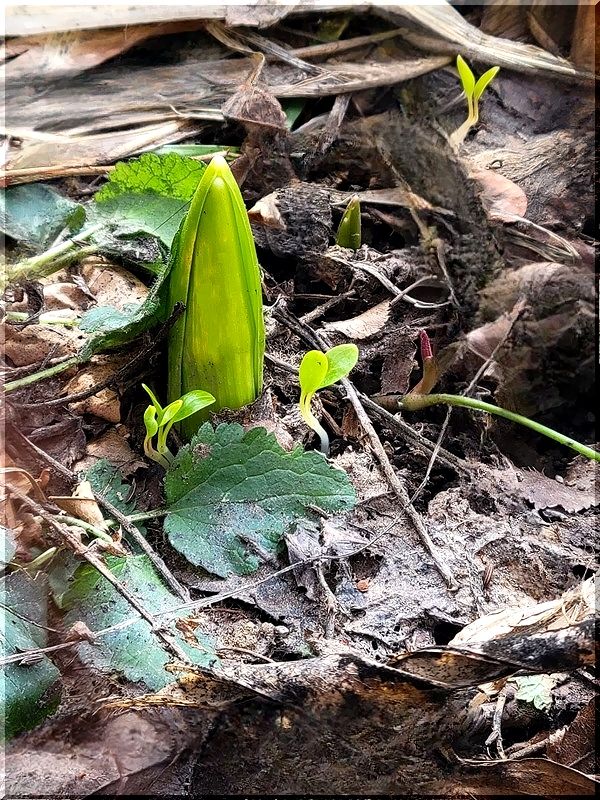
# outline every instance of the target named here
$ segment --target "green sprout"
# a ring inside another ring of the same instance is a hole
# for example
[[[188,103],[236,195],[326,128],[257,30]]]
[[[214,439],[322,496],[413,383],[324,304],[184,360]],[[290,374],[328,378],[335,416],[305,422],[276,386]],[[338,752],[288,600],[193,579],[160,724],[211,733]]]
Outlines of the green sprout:
[[[223,408],[238,409],[254,401],[262,390],[265,339],[260,272],[248,216],[239,188],[225,159],[216,155],[203,174],[173,247],[169,288],[170,307],[181,301],[185,306],[185,311],[172,328],[169,340],[168,397],[171,402],[198,386],[204,387],[214,396],[214,412]],[[190,416],[180,428],[183,437],[189,438],[207,417],[206,413]]]
[[[359,250],[361,244],[361,224],[360,201],[356,194],[349,202],[345,210],[339,225],[336,236],[336,245],[354,250]]]
[[[163,408],[154,394],[146,384],[141,385],[151,398],[152,404],[147,407],[144,413],[144,422],[146,430],[146,436],[144,442],[144,451],[147,457],[157,462],[166,469],[174,458],[167,445],[167,437],[173,425],[191,417],[199,411],[214,403],[215,399],[212,394],[201,390],[192,390]],[[152,440],[157,434],[157,449],[153,448]]]
[[[325,353],[318,350],[313,350],[306,353],[303,358],[299,370],[299,378],[301,390],[301,395],[299,406],[302,416],[307,425],[318,434],[321,444],[321,453],[329,454],[329,438],[327,433],[312,413],[311,408],[311,401],[317,391],[330,385],[347,376],[357,363],[358,357],[358,348],[353,344],[343,344],[332,348]]]
[[[457,143],[462,142],[470,128],[476,125],[479,119],[479,101],[484,91],[498,73],[500,68],[497,66],[492,67],[484,73],[476,80],[472,70],[462,56],[458,54],[456,64],[463,89],[467,99],[468,113],[467,119],[453,134],[452,139]]]

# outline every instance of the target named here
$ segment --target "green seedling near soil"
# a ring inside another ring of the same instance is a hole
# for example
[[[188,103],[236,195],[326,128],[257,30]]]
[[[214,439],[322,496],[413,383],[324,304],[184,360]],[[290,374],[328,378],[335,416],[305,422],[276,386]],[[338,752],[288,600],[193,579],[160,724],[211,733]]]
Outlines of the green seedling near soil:
[[[338,228],[336,238],[336,245],[355,250],[359,249],[361,245],[361,224],[360,201],[358,196],[354,196],[349,202],[343,215]]]
[[[460,395],[444,394],[428,394],[438,380],[438,373],[433,355],[429,338],[426,332],[422,331],[420,335],[421,351],[423,366],[423,378],[410,392],[398,401],[401,410],[416,411],[437,404],[444,404],[450,406],[459,406],[489,413],[506,419],[529,428],[540,434],[574,450],[580,454],[594,461],[600,461],[600,453],[591,448],[529,418],[508,410],[477,399]]]
[[[215,402],[215,398],[209,393],[201,390],[192,390],[163,408],[154,394],[147,385],[141,384],[151,398],[152,404],[147,407],[144,413],[144,422],[146,430],[146,436],[144,442],[144,451],[147,457],[155,461],[165,468],[169,466],[174,457],[167,446],[167,438],[172,426],[185,420]],[[153,448],[152,440],[157,434],[157,449]]]
[[[301,390],[301,395],[299,406],[302,416],[307,425],[318,434],[321,444],[321,452],[328,455],[329,449],[329,438],[327,433],[313,414],[311,410],[311,401],[317,391],[330,385],[347,376],[357,363],[358,357],[358,348],[353,344],[344,344],[332,348],[325,353],[318,350],[313,350],[306,353],[303,358],[299,370],[299,378]]]
[[[213,412],[225,408],[238,409],[254,401],[262,390],[265,341],[260,270],[247,212],[238,186],[225,159],[216,155],[203,174],[174,244],[169,282],[169,301],[171,309],[178,301],[185,305],[185,312],[172,328],[169,340],[168,396],[171,403],[197,386],[202,386],[214,396]],[[208,414],[194,413],[180,427],[183,436],[190,438]]]
[[[467,120],[454,133],[451,138],[456,144],[460,144],[464,139],[470,128],[477,124],[479,117],[479,101],[483,93],[488,86],[498,73],[500,68],[497,66],[491,68],[484,73],[476,80],[472,70],[462,56],[458,55],[456,64],[463,90],[466,96],[468,109],[468,113]]]

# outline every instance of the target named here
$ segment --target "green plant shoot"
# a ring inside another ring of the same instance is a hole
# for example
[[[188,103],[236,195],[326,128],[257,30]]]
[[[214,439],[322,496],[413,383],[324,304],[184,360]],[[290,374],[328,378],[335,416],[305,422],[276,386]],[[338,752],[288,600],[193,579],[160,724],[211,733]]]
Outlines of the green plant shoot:
[[[144,422],[146,430],[146,436],[144,442],[144,451],[147,457],[167,468],[174,458],[167,445],[167,438],[172,426],[185,420],[215,402],[215,398],[210,393],[200,390],[192,390],[163,408],[154,394],[147,385],[141,384],[151,398],[152,404],[147,407],[144,413]],[[152,439],[157,435],[157,449],[153,447]]]
[[[356,194],[349,202],[345,210],[337,230],[336,243],[339,246],[355,250],[359,249],[361,245],[361,220],[360,201]]]
[[[477,124],[479,117],[479,101],[484,91],[498,73],[500,68],[497,66],[491,68],[484,73],[476,80],[472,70],[462,56],[458,54],[456,64],[463,90],[467,99],[468,113],[467,120],[453,133],[451,139],[457,144],[461,144],[470,128]]]
[[[321,452],[328,455],[329,449],[329,438],[327,433],[313,414],[311,408],[311,402],[313,397],[318,390],[331,385],[349,374],[356,364],[358,359],[358,348],[353,344],[343,344],[332,348],[325,353],[317,350],[310,351],[305,354],[299,367],[299,377],[301,392],[299,407],[303,418],[307,425],[318,434],[321,444]]]
[[[173,246],[169,290],[170,307],[181,301],[185,306],[185,311],[172,328],[169,340],[168,397],[171,402],[200,385],[214,396],[214,412],[224,408],[238,409],[255,400],[262,390],[265,339],[260,271],[249,221],[240,191],[225,159],[215,155],[203,175]],[[183,436],[189,438],[208,415],[197,413],[188,417],[180,428]]]

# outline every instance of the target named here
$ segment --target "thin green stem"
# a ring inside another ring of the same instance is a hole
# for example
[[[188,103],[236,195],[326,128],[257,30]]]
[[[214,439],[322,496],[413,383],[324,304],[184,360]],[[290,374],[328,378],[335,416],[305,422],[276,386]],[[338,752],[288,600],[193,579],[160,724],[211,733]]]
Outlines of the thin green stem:
[[[78,518],[73,517],[66,515],[62,515],[59,517],[60,521],[68,525],[76,526],[84,530],[88,533],[111,544],[115,543],[111,536],[107,533],[99,528]]]
[[[85,247],[78,247],[79,243],[88,239],[102,227],[97,225],[65,241],[36,256],[25,259],[7,268],[6,273],[6,279],[9,283],[24,279],[38,278],[47,276],[78,259],[98,251],[98,245],[89,245]]]
[[[301,399],[300,406],[301,413],[306,423],[320,438],[320,450],[325,455],[329,455],[330,445],[328,434],[314,415],[312,414],[310,402],[312,395]]]
[[[56,375],[70,368],[78,363],[78,358],[75,356],[60,363],[54,365],[46,369],[13,381],[7,382],[4,387],[5,394],[22,388],[23,388],[36,382]]]
[[[565,446],[594,461],[600,461],[600,452],[578,442],[567,436],[519,414],[474,398],[448,394],[418,395],[405,395],[400,402],[400,409],[412,411],[417,411],[432,405],[440,404],[463,407],[485,412],[502,417],[511,421],[529,428]]]

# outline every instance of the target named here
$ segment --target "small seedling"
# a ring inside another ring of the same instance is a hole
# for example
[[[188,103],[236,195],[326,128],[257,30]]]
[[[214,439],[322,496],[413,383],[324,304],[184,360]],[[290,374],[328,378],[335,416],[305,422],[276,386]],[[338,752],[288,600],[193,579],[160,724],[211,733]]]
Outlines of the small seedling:
[[[477,399],[460,395],[442,394],[429,394],[439,378],[439,373],[433,355],[429,338],[426,332],[422,331],[420,335],[423,366],[423,376],[420,382],[407,394],[398,401],[401,410],[416,411],[437,404],[444,404],[450,406],[458,406],[486,412],[506,419],[529,428],[559,443],[572,449],[591,460],[600,461],[600,453],[556,431],[519,414]]]
[[[193,390],[163,408],[154,394],[146,384],[141,385],[151,398],[152,404],[147,407],[144,413],[144,422],[146,430],[146,436],[144,442],[144,451],[147,457],[155,461],[166,469],[174,458],[166,444],[168,435],[173,425],[186,419],[215,402],[215,398],[210,393],[200,390]],[[152,440],[157,434],[157,449],[153,448]]]
[[[463,89],[467,99],[468,113],[467,119],[452,135],[452,141],[459,144],[463,141],[470,128],[477,124],[479,117],[479,101],[483,93],[498,73],[500,68],[497,66],[492,67],[484,73],[476,80],[472,70],[462,56],[458,55],[456,63],[457,68]]]
[[[341,247],[357,250],[361,247],[361,214],[359,197],[355,195],[349,202],[343,215],[338,228],[336,238],[336,244]]]
[[[226,161],[222,156],[215,156],[203,174],[173,247],[169,280],[169,302],[171,309],[178,302],[185,304],[185,311],[172,328],[169,337],[168,398],[173,402],[197,386],[204,386],[214,397],[214,412],[223,408],[238,409],[256,400],[262,389],[265,340],[261,279],[250,223],[240,190]],[[182,435],[189,439],[206,418],[206,414],[198,414],[179,427]]]
[[[321,452],[329,454],[329,438],[327,433],[312,413],[311,408],[311,401],[317,391],[330,385],[347,376],[357,363],[358,357],[358,348],[353,344],[343,344],[332,348],[325,353],[318,350],[313,350],[306,353],[303,358],[299,370],[299,378],[301,390],[301,395],[299,406],[302,416],[308,426],[318,434],[321,444]]]

